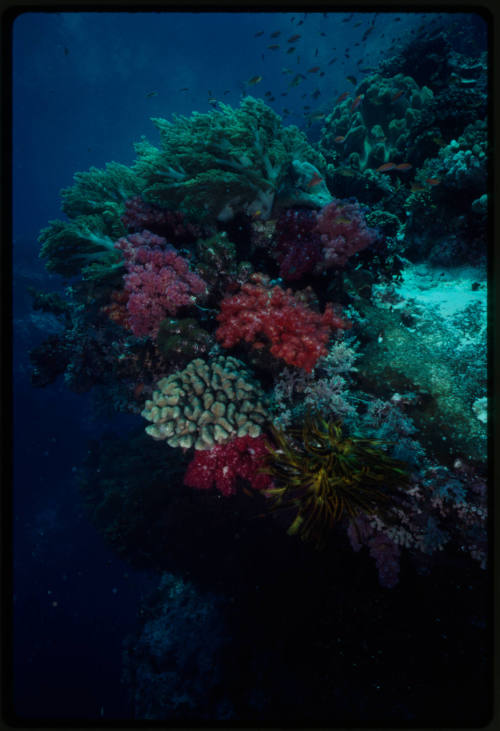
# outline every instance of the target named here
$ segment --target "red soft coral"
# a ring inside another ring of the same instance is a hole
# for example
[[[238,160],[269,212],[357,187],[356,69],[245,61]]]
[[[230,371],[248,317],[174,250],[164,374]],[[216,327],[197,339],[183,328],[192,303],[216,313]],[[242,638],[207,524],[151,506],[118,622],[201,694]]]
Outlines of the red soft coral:
[[[209,489],[214,485],[223,495],[228,496],[236,493],[236,483],[238,477],[247,480],[253,489],[260,490],[269,488],[271,481],[270,475],[260,474],[257,471],[267,453],[266,440],[262,436],[254,438],[247,435],[236,439],[225,444],[217,445],[209,450],[196,450],[194,458],[189,464],[184,477],[184,484],[198,489]]]
[[[127,305],[129,326],[137,337],[148,336],[156,338],[162,320],[168,315],[174,315],[181,306],[192,304],[198,296],[206,292],[206,283],[197,275],[189,270],[189,264],[183,257],[179,256],[174,248],[166,245],[166,240],[144,229],[142,233],[132,234],[119,240],[115,246],[123,251],[128,273],[124,276],[125,290],[128,296]]]
[[[318,359],[327,353],[326,345],[329,339],[332,328],[348,328],[351,324],[344,321],[335,313],[332,305],[328,303],[323,314],[319,314],[295,299],[290,289],[284,290],[277,285],[270,288],[262,275],[253,275],[253,279],[259,283],[245,283],[238,294],[225,298],[221,304],[221,312],[216,316],[221,324],[216,332],[216,337],[224,347],[231,347],[241,340],[251,344],[255,348],[261,348],[270,343],[270,351],[273,356],[283,359],[286,363],[301,368],[309,372],[313,369]]]
[[[349,257],[364,249],[375,241],[377,237],[377,231],[367,227],[358,202],[343,202],[334,199],[332,202],[322,208],[317,215],[317,222],[313,231],[320,234],[322,249],[322,259],[315,267],[316,274],[332,266],[341,268],[345,266]]]

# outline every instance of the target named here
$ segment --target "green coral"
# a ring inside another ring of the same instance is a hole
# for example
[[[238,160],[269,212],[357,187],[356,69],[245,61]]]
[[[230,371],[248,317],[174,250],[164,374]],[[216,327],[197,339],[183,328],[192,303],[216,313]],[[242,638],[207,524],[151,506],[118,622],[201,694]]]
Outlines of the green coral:
[[[46,266],[47,270],[68,278],[82,274],[84,278],[98,278],[106,275],[122,265],[122,255],[114,246],[115,238],[101,215],[82,215],[68,221],[56,220],[50,221],[48,227],[41,230],[38,241],[42,244],[39,256],[46,260]],[[122,235],[126,233],[124,229]]]
[[[294,160],[308,161],[320,171],[324,168],[324,159],[308,142],[304,134],[296,126],[284,127],[281,118],[261,100],[246,96],[237,109],[221,103],[217,109],[205,114],[194,112],[190,117],[174,116],[173,121],[157,118],[152,119],[161,136],[161,148],[157,149],[144,139],[136,145],[137,159],[134,165],[135,172],[147,182],[142,196],[150,202],[200,217],[216,217],[220,220],[229,220],[239,211],[268,218]]]
[[[387,78],[377,74],[370,74],[357,86],[355,94],[362,97],[361,103],[353,112],[352,108],[353,100],[349,98],[338,104],[330,115],[326,118],[320,143],[320,148],[329,160],[332,156],[332,151],[336,152],[335,159],[345,166],[363,171],[370,168],[376,168],[386,162],[407,162],[406,150],[411,138],[411,132],[422,119],[427,105],[433,100],[433,92],[425,86],[420,88],[411,77],[400,74]],[[334,141],[339,137],[345,137],[341,143]]]
[[[114,247],[114,243],[120,236],[124,236],[127,232],[120,218],[125,210],[125,200],[139,193],[143,184],[137,174],[124,165],[110,162],[102,170],[92,167],[86,172],[79,172],[74,175],[74,185],[61,191],[63,212],[71,219],[67,221],[57,220],[50,221],[48,226],[41,231],[39,239],[42,245],[40,257],[46,259],[46,268],[65,277],[71,277],[83,274],[84,279],[102,278],[122,264],[122,256]]]
[[[115,229],[116,237],[122,235],[122,226],[120,218],[125,209],[124,202],[128,199],[139,194],[143,185],[138,175],[125,165],[114,162],[106,163],[104,170],[92,166],[88,172],[77,172],[74,176],[74,185],[61,191],[62,201],[62,209],[67,216],[72,219],[82,216],[91,215],[98,215],[104,218],[109,229]]]
[[[174,363],[178,365],[185,365],[194,358],[209,351],[215,343],[215,339],[205,330],[199,326],[198,322],[193,318],[167,318],[161,322],[157,340],[157,345],[161,354],[167,358],[169,363]]]

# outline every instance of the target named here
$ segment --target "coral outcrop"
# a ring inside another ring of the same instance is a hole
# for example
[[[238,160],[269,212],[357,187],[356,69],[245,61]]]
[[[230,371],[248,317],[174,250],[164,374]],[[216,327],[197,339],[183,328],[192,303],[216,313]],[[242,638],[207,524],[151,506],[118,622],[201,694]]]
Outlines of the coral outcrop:
[[[264,403],[264,394],[257,384],[252,381],[242,362],[234,358],[219,356],[208,363],[199,358],[190,362],[183,371],[177,372],[159,381],[151,399],[146,401],[142,416],[152,423],[146,428],[146,432],[155,439],[166,440],[169,446],[187,448],[193,446],[198,450],[210,449],[216,444],[224,444],[236,437],[250,436],[257,437],[261,434],[263,423],[268,419]]]

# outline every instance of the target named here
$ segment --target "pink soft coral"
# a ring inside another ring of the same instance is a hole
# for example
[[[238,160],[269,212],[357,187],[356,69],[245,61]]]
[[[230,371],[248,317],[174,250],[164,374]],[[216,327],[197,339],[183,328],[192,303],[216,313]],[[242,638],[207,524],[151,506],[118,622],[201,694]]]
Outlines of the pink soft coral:
[[[188,466],[184,479],[184,485],[200,489],[209,489],[214,485],[223,495],[228,496],[236,493],[236,483],[238,477],[247,480],[254,489],[258,490],[267,489],[271,483],[270,475],[259,474],[257,470],[267,452],[266,442],[264,437],[253,438],[247,435],[243,437],[236,438],[225,444],[217,445],[209,450],[197,450],[193,459]]]
[[[238,294],[226,298],[222,301],[220,313],[216,316],[220,323],[215,335],[224,347],[231,347],[241,340],[251,344],[255,348],[261,348],[270,343],[270,353],[277,358],[283,359],[286,363],[303,369],[307,372],[311,371],[319,358],[327,353],[326,345],[329,339],[332,328],[338,329],[350,327],[350,323],[345,322],[335,313],[332,305],[328,303],[323,314],[319,314],[294,298],[291,289],[284,290],[277,285],[271,288],[263,275],[253,275],[255,283],[245,283]]]
[[[335,199],[330,203],[323,207],[317,215],[317,222],[313,231],[320,234],[322,249],[322,259],[316,266],[316,274],[332,266],[340,268],[344,266],[352,255],[364,249],[375,241],[377,237],[377,231],[367,227],[358,202],[343,202]]]
[[[128,295],[127,305],[129,326],[137,337],[148,336],[156,338],[162,320],[169,315],[174,315],[181,306],[192,304],[198,296],[206,292],[206,283],[197,275],[189,270],[189,264],[183,257],[179,256],[173,247],[166,247],[166,240],[144,229],[142,233],[132,234],[119,240],[115,246],[123,251],[128,272],[124,277],[125,291]]]

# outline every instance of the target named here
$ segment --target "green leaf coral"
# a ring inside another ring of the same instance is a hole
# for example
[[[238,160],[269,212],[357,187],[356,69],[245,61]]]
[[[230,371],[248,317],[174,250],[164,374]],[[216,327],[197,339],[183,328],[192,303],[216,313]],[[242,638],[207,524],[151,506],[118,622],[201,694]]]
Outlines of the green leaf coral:
[[[284,127],[281,118],[261,100],[246,96],[237,109],[221,103],[217,109],[205,114],[194,112],[190,117],[174,116],[173,121],[157,118],[152,120],[160,132],[161,148],[157,149],[144,139],[135,146],[138,157],[133,168],[146,182],[143,198],[163,207],[179,209],[188,214],[229,220],[239,211],[268,218],[294,160],[306,161],[320,171],[326,167],[322,155],[313,149],[302,132],[294,126]]]

